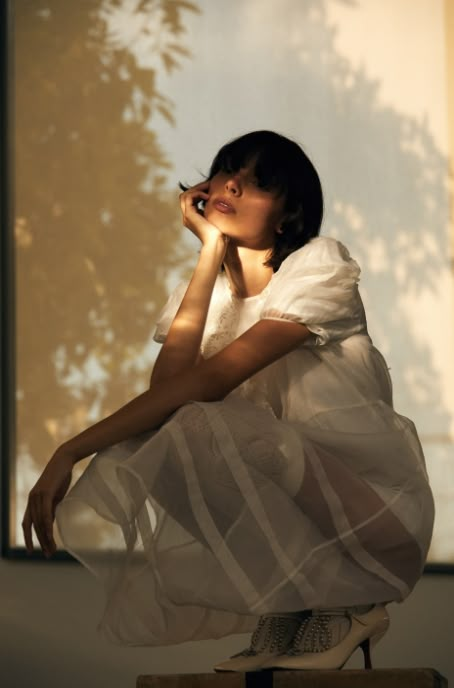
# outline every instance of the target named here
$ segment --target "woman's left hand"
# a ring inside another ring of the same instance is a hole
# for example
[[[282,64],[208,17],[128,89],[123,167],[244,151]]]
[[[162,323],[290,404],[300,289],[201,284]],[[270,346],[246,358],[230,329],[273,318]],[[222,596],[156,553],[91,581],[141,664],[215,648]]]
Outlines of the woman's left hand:
[[[56,545],[53,535],[53,524],[57,504],[62,500],[68,489],[71,482],[73,465],[75,461],[74,457],[62,446],[54,454],[46,466],[42,474],[29,494],[27,505],[22,524],[26,548],[29,554],[33,552],[32,527],[34,529],[41,547],[46,557],[50,557],[56,550]]]
[[[207,180],[188,189],[184,192],[179,197],[183,223],[201,242],[203,245],[213,242],[222,242],[223,245],[227,246],[228,238],[213,224],[206,219],[203,212],[198,209],[198,204],[202,201],[207,202],[210,197],[209,193],[210,185]]]

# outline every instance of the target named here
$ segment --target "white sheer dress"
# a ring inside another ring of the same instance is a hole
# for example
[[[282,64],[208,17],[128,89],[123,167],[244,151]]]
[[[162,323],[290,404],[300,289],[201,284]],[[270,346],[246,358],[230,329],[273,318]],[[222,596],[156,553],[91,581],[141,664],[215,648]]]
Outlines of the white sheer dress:
[[[391,384],[385,361],[368,336],[365,316],[357,285],[360,269],[343,245],[334,239],[320,236],[289,256],[260,295],[245,299],[232,296],[225,274],[220,272],[213,292],[201,351],[206,358],[214,354],[262,318],[283,319],[304,323],[313,334],[304,344],[254,376],[217,403],[190,402],[178,410],[158,431],[148,431],[99,452],[57,509],[57,522],[65,547],[101,580],[106,590],[106,607],[99,627],[112,642],[134,645],[162,645],[222,636],[254,629],[257,614],[404,600],[420,577],[430,542],[434,509],[423,454],[413,422],[393,410]],[[171,296],[159,318],[155,338],[162,343],[186,289],[182,284]],[[110,529],[109,551],[87,548],[86,527]]]

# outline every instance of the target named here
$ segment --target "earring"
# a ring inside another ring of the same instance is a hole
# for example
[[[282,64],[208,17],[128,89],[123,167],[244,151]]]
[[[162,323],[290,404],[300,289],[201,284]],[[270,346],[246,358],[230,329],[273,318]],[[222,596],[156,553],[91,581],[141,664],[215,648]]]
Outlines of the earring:
[[[281,234],[283,234],[283,231],[282,226],[279,226],[276,231],[276,233]]]

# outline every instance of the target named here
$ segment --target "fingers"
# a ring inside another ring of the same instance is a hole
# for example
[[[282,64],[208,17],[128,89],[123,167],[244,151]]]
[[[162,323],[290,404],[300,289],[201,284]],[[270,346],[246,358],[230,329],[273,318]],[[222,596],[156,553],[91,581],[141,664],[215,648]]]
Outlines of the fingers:
[[[180,206],[184,216],[189,212],[193,211],[197,211],[197,204],[201,201],[209,199],[209,193],[208,193],[200,188],[194,187],[180,194]]]
[[[56,544],[53,537],[53,513],[52,500],[48,495],[38,492],[30,494],[27,509],[24,517],[23,526],[26,548],[29,553],[33,552],[32,531],[32,525],[36,534],[43,553],[48,557],[56,551]]]
[[[32,523],[29,506],[27,503],[27,506],[22,523],[22,527],[23,531],[25,544],[27,552],[30,554],[33,552],[32,525]]]
[[[209,190],[210,186],[210,182],[208,180],[207,182],[203,182],[187,189],[180,194],[180,199],[183,197],[201,196],[208,195]]]
[[[54,507],[50,496],[44,496],[42,501],[43,507],[43,528],[45,536],[47,549],[49,556],[55,552],[56,548],[56,544],[54,540],[53,533]]]
[[[217,226],[207,219],[206,215],[207,205],[205,204],[203,209],[198,207],[199,203],[209,201],[210,197],[210,181],[205,181],[189,189],[181,194],[179,198],[183,221],[183,225],[187,228],[204,244],[213,240],[218,241],[223,235]]]
[[[40,525],[41,519],[41,496],[39,493],[35,494],[30,494],[29,499],[29,506],[32,525],[37,537],[42,550],[44,551],[44,544],[42,536],[42,530]]]
[[[202,201],[209,201],[210,195],[200,188],[191,188],[180,195],[180,206],[183,220],[183,224],[201,238],[198,233],[198,228],[199,218],[203,216],[203,212],[197,205]]]
[[[203,181],[198,184],[194,185],[194,186],[189,188],[187,191],[196,190],[204,190],[202,189],[208,190],[210,186],[210,181],[208,180],[204,181]]]
[[[210,182],[206,181],[207,182],[202,182],[194,186],[189,188],[185,191],[181,193],[179,197],[181,201],[186,201],[190,199],[193,204],[195,199],[201,200],[205,200],[209,198],[209,194]]]

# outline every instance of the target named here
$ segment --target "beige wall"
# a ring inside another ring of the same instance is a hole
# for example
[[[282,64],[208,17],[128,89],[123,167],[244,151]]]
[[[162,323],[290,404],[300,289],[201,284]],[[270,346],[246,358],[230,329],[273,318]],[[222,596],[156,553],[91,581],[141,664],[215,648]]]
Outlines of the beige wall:
[[[449,137],[448,142],[451,174],[450,183],[451,211],[451,248],[452,266],[454,272],[454,3],[449,0],[444,0],[445,16],[445,34],[446,56],[446,82],[447,104],[447,116]]]
[[[274,128],[302,142],[320,170],[327,198],[323,232],[343,240],[363,269],[361,284],[371,336],[391,365],[396,409],[415,421],[423,443],[438,505],[435,535],[430,556],[435,561],[454,561],[454,474],[452,467],[454,424],[454,318],[454,299],[447,172],[451,142],[446,65],[452,48],[446,38],[445,7],[442,0],[361,0],[357,2],[281,0],[232,0],[226,14],[215,1],[197,0],[196,11],[180,10],[180,26],[163,25],[162,13],[154,12],[147,37],[122,2],[114,10],[108,0],[90,0],[64,9],[60,0],[46,0],[51,14],[37,18],[32,2],[17,0],[16,67],[17,422],[17,478],[12,505],[12,540],[21,543],[20,523],[27,494],[43,464],[61,441],[114,410],[145,388],[157,349],[150,342],[155,316],[169,289],[193,263],[197,248],[181,227],[177,204],[176,180],[197,181],[220,144],[233,135],[255,128]],[[108,535],[87,527],[87,538],[97,545]],[[176,61],[168,73],[163,68],[163,55]],[[90,18],[86,8],[101,6],[105,11]],[[97,43],[86,38],[94,29]],[[134,90],[140,85],[142,102]]]
[[[52,688],[63,684],[69,688],[98,688],[103,685],[112,688],[133,688],[136,675],[143,673],[164,673],[210,671],[212,664],[244,645],[244,638],[231,638],[220,641],[184,645],[173,648],[119,648],[107,645],[96,636],[95,627],[102,608],[102,598],[96,582],[85,570],[74,564],[54,564],[2,560],[0,564],[0,682],[3,688],[18,688],[28,684],[38,688]],[[433,666],[454,682],[454,664],[452,620],[454,616],[454,577],[426,575],[404,605],[394,605],[391,609],[392,625],[390,631],[375,650],[376,666]],[[448,0],[443,4],[437,0],[415,3],[411,6],[417,6],[420,26],[445,12],[448,35],[443,54],[450,66],[446,71],[448,86],[444,92],[451,95],[444,117],[437,111],[438,122],[450,123],[449,138],[450,159],[454,158],[453,142],[454,44],[453,3]],[[30,360],[30,388],[42,389],[43,381],[36,377],[36,350],[24,353]],[[394,13],[407,6],[407,2],[373,1],[369,3],[369,14],[379,7],[392,7]],[[187,134],[184,123],[172,132],[181,150]],[[186,169],[181,159],[176,167],[188,173],[198,165],[206,164],[205,157],[194,163],[188,157]],[[67,409],[83,425],[85,412],[76,403],[76,411],[68,404]],[[322,147],[322,165],[328,171],[331,151]],[[211,151],[217,142],[212,129],[206,136]],[[329,3],[333,12],[348,12],[348,7]],[[25,243],[30,239],[26,225],[18,228]],[[348,47],[348,18],[343,14],[345,43]],[[209,125],[209,111],[199,114],[204,124]],[[124,387],[115,387],[117,395],[124,394]],[[217,124],[218,112],[215,108],[211,115]],[[311,147],[317,151],[319,141],[313,140]],[[183,88],[176,78],[175,92]],[[171,137],[162,128],[162,140]],[[381,28],[385,46],[386,27]],[[50,439],[55,426],[50,421]],[[357,658],[348,666],[359,666]],[[245,117],[248,129],[253,121]],[[203,47],[196,45],[196,51],[203,51]],[[91,265],[84,263],[89,274]],[[452,451],[446,458],[452,462]],[[359,11],[366,4],[358,3]],[[321,119],[327,114],[321,109]],[[361,61],[361,45],[358,54]]]

